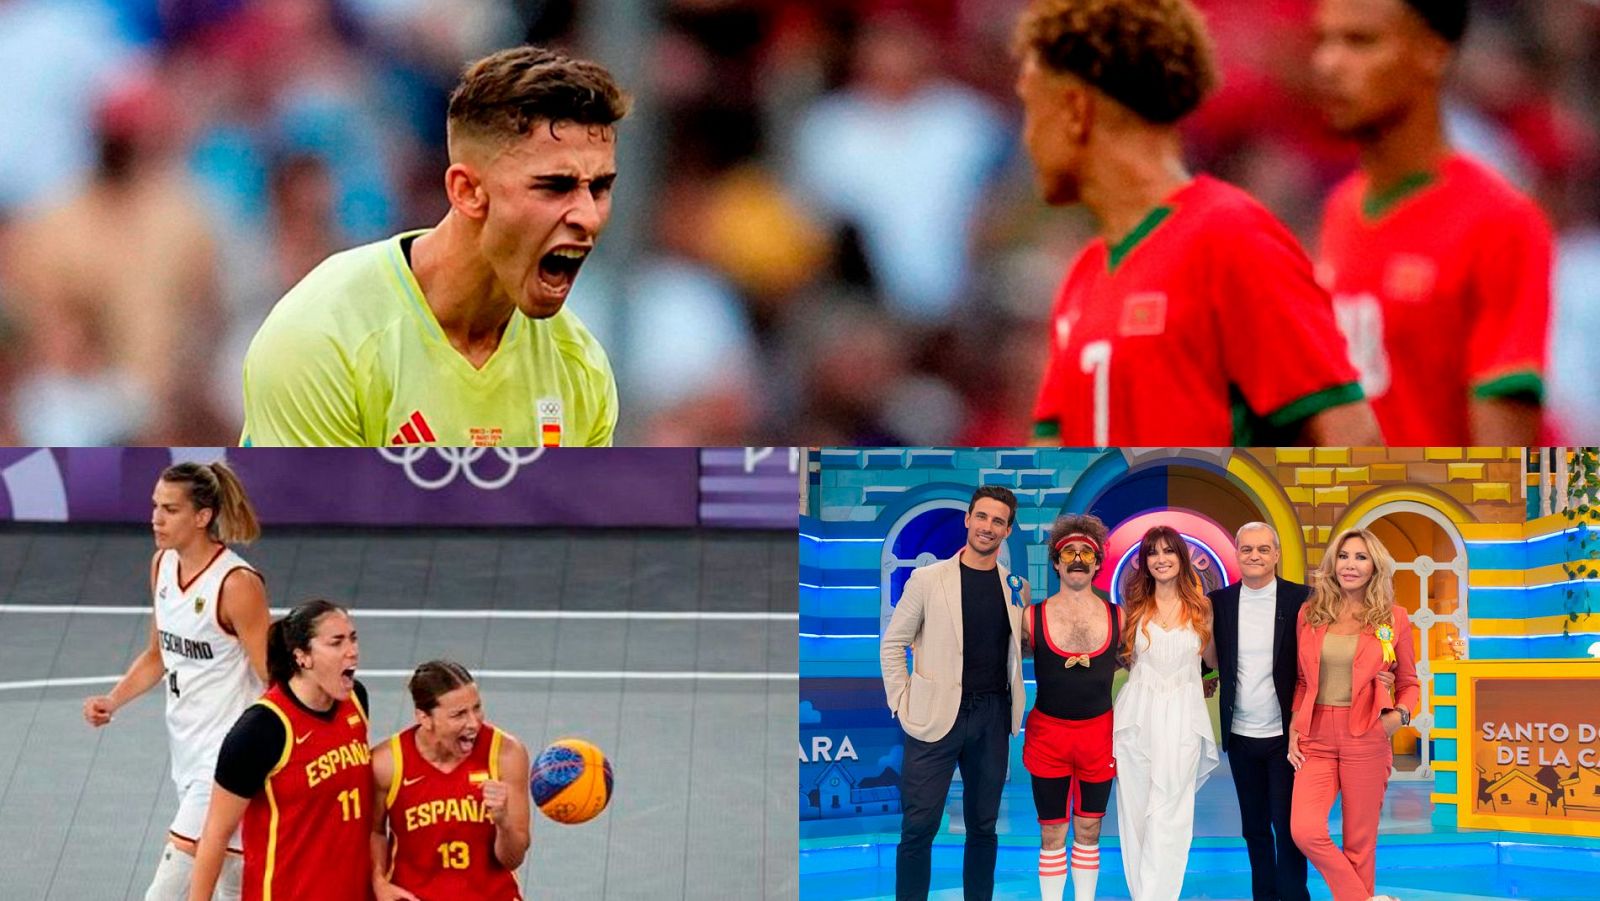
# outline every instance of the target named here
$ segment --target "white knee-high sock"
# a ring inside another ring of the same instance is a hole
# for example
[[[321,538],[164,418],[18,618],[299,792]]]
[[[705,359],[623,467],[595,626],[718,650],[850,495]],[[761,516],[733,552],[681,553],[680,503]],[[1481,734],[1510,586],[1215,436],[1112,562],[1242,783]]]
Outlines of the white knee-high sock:
[[[1068,865],[1067,858],[1067,851],[1064,847],[1056,850],[1047,850],[1041,849],[1039,857],[1039,879],[1042,901],[1062,901],[1066,882]]]
[[[1071,870],[1074,889],[1074,901],[1093,901],[1097,883],[1100,859],[1099,845],[1085,845],[1074,840],[1072,848]]]

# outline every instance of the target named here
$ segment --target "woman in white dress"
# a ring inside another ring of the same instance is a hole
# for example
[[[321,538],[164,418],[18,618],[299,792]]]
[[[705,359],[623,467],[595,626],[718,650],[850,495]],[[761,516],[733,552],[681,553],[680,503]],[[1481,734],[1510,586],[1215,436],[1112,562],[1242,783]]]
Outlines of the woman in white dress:
[[[1179,898],[1193,832],[1195,794],[1219,760],[1202,688],[1200,660],[1215,667],[1211,609],[1182,537],[1169,526],[1157,526],[1145,534],[1139,550],[1140,567],[1124,591],[1123,654],[1130,664],[1129,678],[1115,701],[1113,743],[1116,764],[1118,829],[1124,870],[1133,901],[1175,901]]]

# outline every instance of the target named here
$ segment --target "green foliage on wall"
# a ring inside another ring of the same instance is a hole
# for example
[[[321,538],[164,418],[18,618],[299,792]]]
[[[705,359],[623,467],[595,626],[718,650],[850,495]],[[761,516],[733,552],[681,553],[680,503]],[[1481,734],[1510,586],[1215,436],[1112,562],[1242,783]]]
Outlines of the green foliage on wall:
[[[1577,502],[1570,503],[1564,513],[1567,519],[1577,523],[1576,530],[1566,533],[1567,551],[1562,567],[1570,584],[1565,590],[1563,636],[1570,635],[1572,625],[1594,614],[1590,586],[1580,581],[1600,575],[1600,530],[1597,525],[1600,515],[1600,447],[1574,448],[1567,463],[1569,479],[1568,498]]]

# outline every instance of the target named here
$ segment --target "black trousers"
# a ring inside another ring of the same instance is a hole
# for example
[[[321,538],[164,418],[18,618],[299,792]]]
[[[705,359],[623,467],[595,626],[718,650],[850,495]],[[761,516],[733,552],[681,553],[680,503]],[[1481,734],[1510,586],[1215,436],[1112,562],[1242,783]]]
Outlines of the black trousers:
[[[1272,738],[1254,738],[1237,735],[1228,736],[1228,756],[1239,801],[1243,837],[1246,843],[1252,874],[1253,901],[1308,901],[1307,876],[1307,859],[1293,841],[1290,828],[1291,804],[1295,772],[1287,759],[1287,733]]]
[[[896,860],[896,894],[898,901],[924,901],[928,897],[931,873],[931,845],[938,830],[954,771],[959,767],[963,782],[963,816],[965,827],[963,878],[965,901],[988,901],[992,898],[997,847],[996,826],[1009,756],[1010,702],[1007,692],[965,698],[951,731],[935,742],[926,742],[905,735],[903,770],[901,779],[902,833]]]

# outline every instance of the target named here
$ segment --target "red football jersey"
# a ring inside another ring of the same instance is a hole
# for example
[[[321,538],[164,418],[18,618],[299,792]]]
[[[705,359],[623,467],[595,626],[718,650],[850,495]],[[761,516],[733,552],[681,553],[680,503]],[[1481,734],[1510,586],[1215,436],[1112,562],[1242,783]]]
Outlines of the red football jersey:
[[[242,901],[366,901],[370,893],[371,875],[369,838],[372,780],[366,715],[353,695],[337,704],[326,719],[307,712],[288,697],[276,683],[256,703],[270,707],[283,721],[287,732],[281,759],[268,776],[263,790],[251,799],[243,821],[244,863]]]
[[[1552,240],[1548,225],[1534,203],[1484,166],[1462,155],[1451,155],[1433,173],[1405,182],[1386,197],[1370,197],[1366,175],[1355,173],[1334,190],[1324,211],[1319,277],[1334,295],[1336,315],[1387,442],[1394,445],[1462,445],[1470,443],[1468,410],[1470,399],[1517,395],[1536,399],[1541,396],[1550,303]]]
[[[1221,446],[1275,442],[1315,413],[1362,398],[1326,293],[1314,281],[1311,263],[1288,230],[1242,190],[1201,175],[1174,193],[1113,249],[1102,238],[1089,243],[1074,263],[1054,304],[1052,356],[1035,407],[1035,438],[1076,446],[1157,445]]]
[[[390,738],[394,777],[387,797],[390,840],[389,880],[426,901],[469,898],[485,901],[521,901],[521,891],[513,872],[504,868],[494,853],[496,828],[482,804],[482,782],[499,779],[498,764],[502,733],[485,723],[471,755],[446,774],[425,759],[415,745],[416,725]]]

